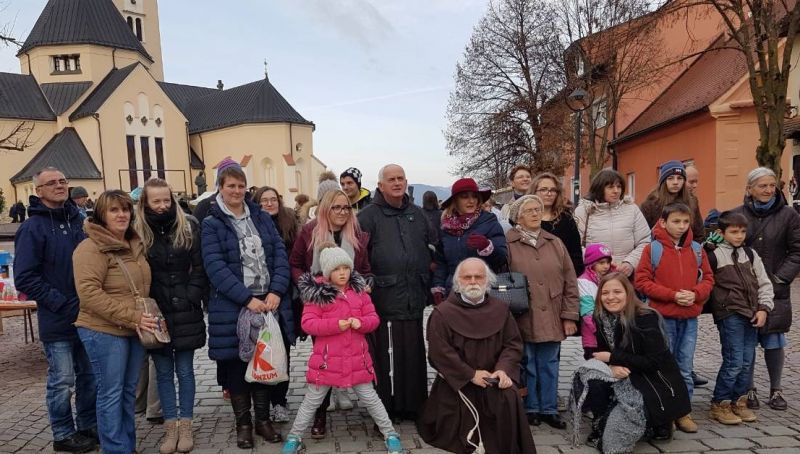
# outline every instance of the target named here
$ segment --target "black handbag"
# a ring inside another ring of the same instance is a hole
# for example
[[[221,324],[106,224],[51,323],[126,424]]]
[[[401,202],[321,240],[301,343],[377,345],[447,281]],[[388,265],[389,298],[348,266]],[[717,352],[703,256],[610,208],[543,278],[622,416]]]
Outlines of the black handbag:
[[[489,293],[490,297],[506,302],[509,307],[510,312],[515,316],[523,315],[529,311],[529,292],[528,281],[526,277],[523,273],[515,272],[506,272],[497,274],[497,282],[491,286]]]

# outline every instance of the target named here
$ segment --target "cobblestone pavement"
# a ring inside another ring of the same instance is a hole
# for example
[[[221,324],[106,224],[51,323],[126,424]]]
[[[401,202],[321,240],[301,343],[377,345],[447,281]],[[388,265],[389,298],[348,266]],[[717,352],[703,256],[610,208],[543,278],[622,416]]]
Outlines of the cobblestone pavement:
[[[758,414],[759,422],[728,427],[708,420],[708,410],[712,385],[697,389],[694,396],[694,416],[701,428],[697,434],[676,433],[675,439],[668,443],[639,443],[635,453],[724,452],[728,454],[753,453],[765,454],[800,453],[800,364],[797,360],[800,337],[797,327],[790,335],[783,385],[785,396],[791,407],[785,412],[774,411],[763,405]],[[4,318],[5,334],[0,335],[0,453],[52,453],[52,440],[44,400],[46,365],[40,344],[23,344],[22,317]],[[236,448],[232,413],[229,403],[223,399],[215,377],[215,365],[207,358],[207,350],[197,351],[195,361],[197,388],[195,415],[196,454],[231,452],[244,452]],[[371,430],[372,422],[364,410],[357,407],[352,411],[331,413],[329,419],[329,436],[321,441],[307,439],[308,453],[385,453],[382,441]],[[706,378],[713,379],[720,363],[717,331],[708,315],[702,316],[695,365],[697,372]],[[596,453],[595,449],[584,446],[574,448],[569,445],[566,432],[542,427],[532,428],[539,454]],[[305,362],[310,351],[310,342],[304,342],[293,350],[289,404],[293,415],[303,397]],[[560,395],[567,396],[571,373],[583,359],[578,339],[574,338],[563,343],[560,382]],[[137,431],[140,451],[155,454],[163,432],[162,427],[149,424],[142,416],[137,416]],[[427,454],[445,452],[426,445],[418,436],[412,423],[405,422],[397,426],[408,453]],[[764,403],[768,390],[768,381],[762,353],[758,351],[756,381]],[[268,444],[258,437],[253,453],[278,453],[281,445]],[[795,326],[800,312],[800,283],[795,282],[794,290]],[[284,432],[288,430],[288,423],[280,427]]]

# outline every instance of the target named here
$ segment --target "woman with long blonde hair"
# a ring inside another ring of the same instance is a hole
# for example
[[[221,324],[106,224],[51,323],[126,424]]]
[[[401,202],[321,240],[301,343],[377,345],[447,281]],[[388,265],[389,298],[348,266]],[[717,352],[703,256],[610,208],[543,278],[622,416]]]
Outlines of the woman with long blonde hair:
[[[294,244],[289,259],[292,277],[295,283],[305,273],[319,274],[321,270],[319,258],[323,245],[334,243],[345,251],[353,259],[355,271],[369,279],[371,272],[367,248],[369,236],[360,229],[358,221],[350,204],[348,196],[341,190],[327,192],[322,198],[316,211],[317,217],[303,226]],[[324,438],[326,431],[326,409],[334,409],[329,393],[317,411],[311,431],[313,438]],[[337,401],[340,409],[352,409],[352,403],[345,392],[339,392]]]
[[[201,250],[199,225],[195,219],[183,213],[168,183],[164,179],[155,178],[145,182],[136,211],[134,227],[142,241],[152,273],[151,297],[155,299],[165,319],[172,339],[170,344],[159,350],[149,351],[156,367],[157,387],[165,422],[165,436],[160,447],[160,454],[189,451],[193,448],[192,425],[195,384],[193,360],[195,350],[206,345],[205,326],[201,302],[207,291],[207,280],[203,266]],[[176,374],[178,379],[178,396],[177,403],[174,381]]]

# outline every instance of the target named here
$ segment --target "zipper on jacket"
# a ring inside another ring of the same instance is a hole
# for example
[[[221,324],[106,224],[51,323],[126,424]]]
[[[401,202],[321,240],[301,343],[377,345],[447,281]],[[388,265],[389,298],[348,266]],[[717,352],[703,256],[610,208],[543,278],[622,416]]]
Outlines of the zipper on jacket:
[[[642,373],[642,375],[648,383],[653,390],[658,400],[661,411],[665,411],[664,405],[660,395],[656,388],[652,382],[646,374],[647,373]],[[638,354],[636,351],[635,344],[633,339],[631,336],[631,344],[634,354]],[[660,371],[657,372],[660,374]],[[673,395],[674,397],[674,392]]]

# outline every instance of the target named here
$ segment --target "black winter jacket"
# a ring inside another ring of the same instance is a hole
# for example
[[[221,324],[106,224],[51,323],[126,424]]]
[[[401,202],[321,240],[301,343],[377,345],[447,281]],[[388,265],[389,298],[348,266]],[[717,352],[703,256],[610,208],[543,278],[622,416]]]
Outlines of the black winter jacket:
[[[800,271],[800,215],[787,205],[782,193],[779,190],[776,194],[777,199],[770,209],[762,213],[756,211],[751,197],[746,195],[743,205],[733,210],[746,216],[749,222],[745,244],[751,247],[758,253],[773,284],[775,304],[762,331],[768,333],[784,333],[789,331],[792,320],[790,293],[790,285]]]
[[[583,255],[580,233],[576,223],[571,213],[567,211],[563,211],[558,220],[548,221],[542,221],[541,225],[543,229],[559,238],[564,244],[568,252],[577,276],[579,276],[584,272]]]
[[[431,283],[432,246],[435,235],[422,209],[412,204],[406,195],[400,208],[396,208],[388,204],[380,191],[376,190],[372,203],[359,212],[358,217],[361,229],[370,235],[368,249],[372,272],[375,276],[371,297],[381,320],[417,320],[422,319],[425,306],[432,304]]]
[[[690,413],[691,407],[687,389],[677,364],[668,347],[666,339],[661,327],[660,316],[655,311],[650,310],[635,317],[636,326],[632,333],[632,343],[628,346],[622,346],[622,327],[620,322],[615,332],[614,349],[610,348],[599,319],[595,318],[598,351],[612,352],[609,365],[626,366],[631,372],[629,378],[636,389],[642,394],[649,425],[656,426],[670,424],[675,420]]]
[[[148,262],[151,268],[152,279],[150,295],[157,303],[165,318],[172,341],[170,347],[177,351],[193,350],[203,347],[206,341],[206,333],[201,301],[208,293],[208,284],[203,265],[199,224],[193,216],[187,216],[187,221],[192,231],[192,245],[190,250],[174,248],[171,235],[176,215],[185,216],[182,212],[178,213],[173,209],[169,220],[157,220],[150,216],[145,216],[154,236],[153,244],[147,253]],[[163,354],[170,350],[164,349]]]

